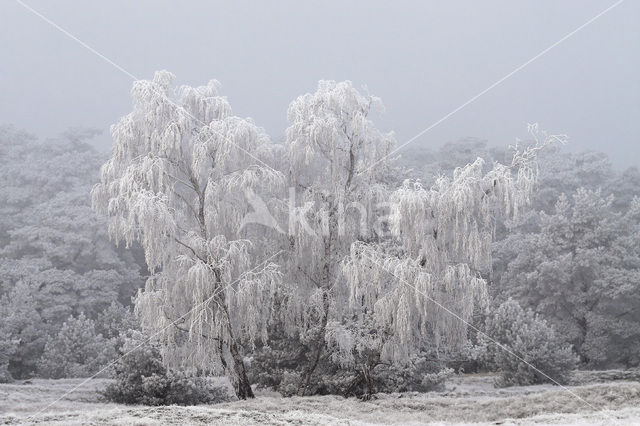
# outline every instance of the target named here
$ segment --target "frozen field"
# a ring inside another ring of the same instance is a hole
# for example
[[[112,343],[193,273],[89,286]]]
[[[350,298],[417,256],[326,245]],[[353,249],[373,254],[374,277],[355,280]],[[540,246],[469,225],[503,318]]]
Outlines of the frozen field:
[[[640,381],[610,381],[569,387],[573,394],[561,388],[547,385],[504,389],[493,389],[492,384],[493,377],[488,375],[466,375],[452,379],[444,392],[422,394],[412,393],[381,395],[369,402],[332,396],[283,398],[269,394],[262,394],[252,401],[238,401],[211,406],[165,407],[127,406],[100,402],[96,389],[105,386],[105,380],[93,380],[47,409],[43,409],[83,380],[34,380],[26,385],[21,382],[0,385],[0,424],[125,424],[148,425],[173,424],[317,424],[352,425],[375,424],[570,424],[606,425],[615,424],[640,424]]]

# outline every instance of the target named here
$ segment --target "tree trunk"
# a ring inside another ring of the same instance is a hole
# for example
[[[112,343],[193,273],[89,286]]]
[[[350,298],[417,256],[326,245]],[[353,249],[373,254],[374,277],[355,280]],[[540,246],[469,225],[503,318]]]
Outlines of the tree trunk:
[[[357,396],[358,394],[357,390],[358,388],[361,384],[363,380],[363,376],[359,371],[356,375],[345,389],[342,395],[346,398],[353,396]]]
[[[246,373],[246,369],[241,355],[233,338],[230,343],[229,347],[234,363],[234,371],[237,378],[237,382],[235,385],[236,396],[240,399],[244,400],[255,397]]]
[[[244,400],[255,397],[248,378],[242,355],[240,353],[229,324],[229,329],[229,339],[227,346],[232,358],[233,366],[233,375],[230,375],[228,371],[229,367],[225,359],[223,342],[221,339],[219,344],[220,348],[220,357],[224,371],[230,377],[236,380],[231,380],[237,398]]]
[[[228,348],[233,360],[233,370],[235,377],[234,389],[237,397],[244,400],[250,398],[254,398],[255,396],[252,390],[251,385],[247,376],[243,358],[238,348],[234,335],[231,323],[231,316],[225,302],[221,296],[216,297],[218,304],[223,310],[227,320],[226,324],[228,335]],[[216,269],[214,273],[218,282],[222,282],[219,270]],[[221,348],[220,356],[223,362],[223,366],[227,367],[224,361],[224,353]]]
[[[343,394],[345,398],[352,396],[359,396],[361,399],[366,401],[370,399],[375,392],[373,381],[373,371],[378,364],[379,366],[381,354],[379,350],[370,361],[364,363],[361,370],[357,373],[355,378],[350,382]],[[362,385],[362,394],[360,394],[358,387]]]
[[[319,363],[324,348],[325,342],[326,324],[327,326],[330,305],[329,294],[331,286],[331,278],[332,244],[337,227],[336,206],[332,205],[329,211],[328,234],[324,238],[324,263],[322,273],[322,281],[320,287],[322,291],[323,314],[320,320],[318,332],[310,348],[312,354],[311,358],[311,362],[303,372],[298,392],[298,396],[304,396],[308,389],[313,374]]]
[[[311,380],[312,375],[317,367],[324,347],[324,340],[328,318],[328,313],[329,303],[327,290],[325,290],[323,294],[323,307],[324,309],[323,316],[320,323],[320,328],[314,340],[311,350],[313,354],[311,358],[311,364],[307,366],[303,373],[300,385],[298,389],[298,396],[305,396]]]
[[[373,389],[373,379],[371,375],[371,372],[368,365],[363,366],[363,376],[365,387],[362,399],[366,401],[370,400],[374,392]]]

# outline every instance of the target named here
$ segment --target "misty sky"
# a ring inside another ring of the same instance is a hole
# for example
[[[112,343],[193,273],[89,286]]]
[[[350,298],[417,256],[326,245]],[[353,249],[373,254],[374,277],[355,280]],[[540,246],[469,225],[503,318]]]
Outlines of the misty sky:
[[[319,79],[349,80],[382,98],[387,111],[375,121],[382,130],[394,130],[399,144],[405,142],[614,3],[610,1],[426,1],[220,2],[112,1],[104,2],[23,0],[33,8],[138,78],[151,78],[155,70],[166,69],[176,74],[178,84],[200,85],[217,78],[237,115],[251,117],[277,141],[283,138],[288,103],[298,95],[314,90]],[[640,1],[627,0],[414,142],[411,146],[434,146],[469,135],[487,139],[494,145],[509,145],[518,137],[526,137],[526,122],[536,122],[553,133],[568,133],[572,150],[597,149],[609,153],[617,166],[640,165]],[[0,124],[12,124],[43,137],[54,135],[71,126],[92,126],[106,131],[99,141],[101,148],[109,145],[108,127],[129,111],[132,79],[13,0],[1,0],[0,13]]]

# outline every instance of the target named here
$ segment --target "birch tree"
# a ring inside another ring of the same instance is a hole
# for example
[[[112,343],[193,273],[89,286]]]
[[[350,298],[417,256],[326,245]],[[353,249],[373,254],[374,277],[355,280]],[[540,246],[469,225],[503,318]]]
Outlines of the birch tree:
[[[344,364],[353,363],[355,355],[366,350],[378,351],[371,368],[380,360],[400,365],[421,351],[434,348],[442,353],[460,346],[467,340],[467,329],[475,309],[486,301],[486,278],[491,266],[491,242],[496,219],[501,214],[516,216],[528,201],[536,179],[535,155],[543,146],[560,137],[547,135],[533,126],[529,129],[538,142],[531,148],[516,151],[510,166],[497,163],[487,173],[483,172],[484,161],[479,158],[472,163],[456,169],[452,176],[441,176],[429,189],[414,181],[407,181],[391,195],[392,206],[390,220],[394,244],[385,245],[362,242],[353,243],[344,269],[354,325],[343,329],[335,340]]]
[[[264,132],[249,120],[233,116],[228,101],[218,94],[218,84],[215,80],[202,87],[174,87],[172,74],[164,71],[156,73],[152,81],[137,81],[132,88],[133,111],[111,128],[115,145],[111,157],[101,169],[101,182],[93,190],[94,206],[110,216],[109,230],[115,240],[129,245],[136,241],[141,243],[151,275],[136,301],[136,310],[142,320],[142,325],[161,343],[165,362],[206,372],[222,370],[228,375],[239,398],[253,397],[244,366],[241,342],[252,343],[266,338],[265,318],[269,315],[273,292],[279,279],[279,271],[274,263],[260,261],[269,257],[260,242],[246,239],[249,229],[241,229],[241,221],[248,209],[245,191],[251,191],[266,198],[282,183],[282,175],[267,166],[272,154],[270,141]]]
[[[298,394],[306,394],[313,373],[323,355],[327,326],[331,320],[331,310],[335,308],[337,294],[335,285],[341,275],[341,262],[354,241],[377,239],[380,235],[375,223],[376,204],[386,198],[384,180],[389,171],[390,163],[388,156],[395,143],[392,135],[379,131],[368,116],[372,111],[383,106],[379,98],[359,93],[349,82],[320,81],[316,92],[298,97],[289,105],[288,118],[291,124],[286,133],[286,145],[288,150],[289,182],[295,208],[290,211],[289,234],[290,261],[287,265],[290,282],[295,285],[287,306],[288,323],[295,324],[293,330],[302,340],[307,364],[301,375]]]

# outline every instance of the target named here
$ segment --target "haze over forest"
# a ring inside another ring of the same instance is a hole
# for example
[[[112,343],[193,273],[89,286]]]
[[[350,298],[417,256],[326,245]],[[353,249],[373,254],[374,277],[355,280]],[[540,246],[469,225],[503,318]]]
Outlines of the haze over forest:
[[[284,140],[287,104],[298,94],[314,90],[318,79],[351,80],[359,90],[364,86],[383,100],[387,111],[375,119],[381,130],[394,130],[399,146],[597,15],[609,5],[601,1],[487,1],[479,7],[471,1],[443,2],[352,2],[328,1],[313,5],[291,1],[259,3],[244,1],[175,3],[167,1],[65,2],[65,9],[52,2],[36,0],[27,4],[138,79],[151,79],[155,70],[166,69],[177,75],[181,84],[197,85],[214,78],[222,83],[221,93],[228,97],[237,115],[254,119],[276,141]],[[566,150],[606,150],[616,167],[639,166],[640,90],[638,45],[640,41],[640,3],[628,0],[594,21],[410,144],[410,148],[433,147],[468,136],[486,139],[493,147],[511,145],[528,123],[538,122],[552,133],[565,133],[571,138]],[[0,93],[12,102],[0,102],[0,124],[11,124],[49,138],[71,127],[94,127],[104,132],[95,143],[103,149],[112,144],[108,128],[131,109],[129,93],[133,79],[15,2],[2,4],[0,39]]]

